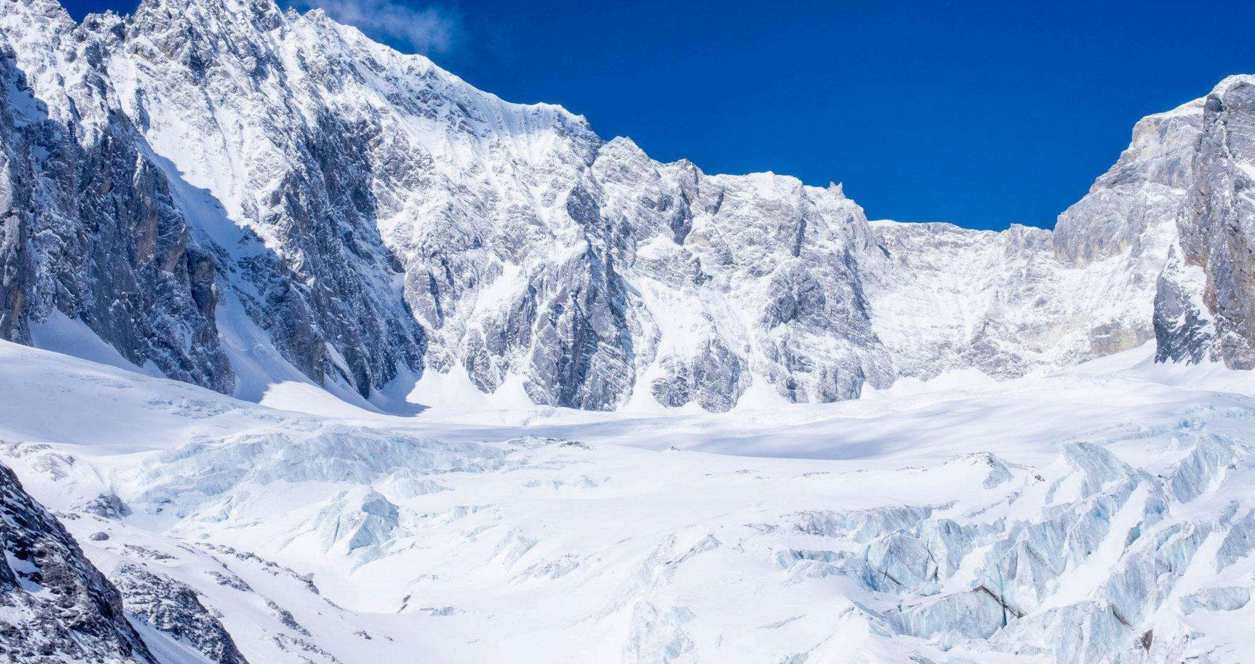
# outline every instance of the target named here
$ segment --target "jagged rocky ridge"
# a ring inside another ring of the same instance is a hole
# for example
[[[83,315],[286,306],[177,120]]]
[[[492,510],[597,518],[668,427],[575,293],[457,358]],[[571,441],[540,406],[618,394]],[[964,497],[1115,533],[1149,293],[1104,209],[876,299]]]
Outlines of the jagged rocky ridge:
[[[0,562],[0,659],[15,664],[65,662],[125,662],[131,664],[149,664],[157,661],[124,615],[121,594],[83,554],[77,543],[53,515],[26,493],[11,469],[0,463],[0,547],[5,555]]]
[[[1130,148],[1084,199],[1062,214],[1055,232],[1019,227],[992,234],[936,224],[870,223],[839,186],[818,189],[778,175],[709,176],[687,161],[659,164],[627,139],[601,140],[583,119],[553,105],[512,105],[470,86],[420,56],[401,55],[316,12],[282,12],[269,0],[145,0],[132,16],[94,15],[77,26],[53,0],[2,0],[0,63],[6,82],[0,106],[0,261],[0,336],[24,342],[57,311],[83,322],[130,361],[221,391],[256,398],[266,383],[302,375],[345,396],[373,397],[394,381],[411,381],[424,370],[461,373],[481,391],[521,390],[535,403],[608,410],[639,396],[669,405],[728,411],[756,381],[791,402],[857,398],[864,386],[888,387],[896,378],[975,368],[998,378],[1065,366],[1158,339],[1161,360],[1220,360],[1249,368],[1252,308],[1245,253],[1251,215],[1244,197],[1252,132],[1246,79],[1227,80],[1209,97],[1139,123]]]
[[[188,644],[216,664],[248,664],[232,638],[219,621],[201,602],[196,591],[187,585],[145,569],[141,564],[128,562],[120,565],[114,570],[111,579],[125,596],[128,609],[131,613],[158,630]]]

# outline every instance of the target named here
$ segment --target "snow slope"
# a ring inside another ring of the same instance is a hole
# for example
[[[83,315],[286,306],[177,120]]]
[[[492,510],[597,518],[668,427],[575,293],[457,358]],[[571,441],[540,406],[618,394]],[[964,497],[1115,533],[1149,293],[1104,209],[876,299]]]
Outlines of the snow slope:
[[[1212,366],[1156,365],[1150,345],[1055,374],[971,387],[904,388],[858,401],[704,414],[596,413],[536,407],[486,413],[434,408],[407,419],[361,411],[328,416],[270,409],[183,384],[6,343],[0,345],[0,461],[15,469],[30,492],[60,515],[92,561],[118,585],[141,635],[214,654],[214,646],[177,637],[197,610],[157,614],[147,598],[185,586],[249,661],[409,661],[417,652],[434,661],[811,662],[1106,662],[1249,661],[1250,592],[1255,584],[1255,498],[1250,448],[1255,389],[1250,374]]]

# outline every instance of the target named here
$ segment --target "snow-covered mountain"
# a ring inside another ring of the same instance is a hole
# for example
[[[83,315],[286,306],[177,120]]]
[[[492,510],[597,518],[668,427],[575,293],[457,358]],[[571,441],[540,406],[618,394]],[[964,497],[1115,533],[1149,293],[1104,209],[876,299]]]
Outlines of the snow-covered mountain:
[[[1160,338],[1161,358],[1196,361],[1211,355],[1248,367],[1252,309],[1245,262],[1250,124],[1247,79],[1228,79],[1209,97],[1139,123],[1130,148],[1086,197],[1062,215],[1055,232],[1019,227],[995,235],[936,224],[870,223],[838,185],[820,189],[775,174],[707,175],[690,162],[658,163],[627,139],[601,140],[583,119],[555,106],[511,104],[476,89],[421,56],[399,54],[315,12],[282,12],[269,0],[145,0],[133,16],[100,15],[76,25],[54,0],[6,0],[0,19],[0,213],[3,217],[0,337],[49,348],[78,348],[64,339],[92,332],[131,365],[255,401],[274,383],[297,380],[319,384],[355,404],[397,405],[426,370],[512,400],[603,411],[638,404],[729,410],[752,388],[757,402],[843,401],[897,380],[974,368],[998,379],[1067,366]]]
[[[1255,77],[1230,77],[1204,98],[1138,122],[1128,151],[1050,231],[1016,226],[999,234],[945,225],[870,221],[838,184],[819,189],[778,174],[708,175],[689,162],[657,163],[628,139],[602,140],[583,119],[555,106],[507,104],[417,56],[399,54],[318,13],[281,12],[270,0],[145,0],[133,16],[95,15],[76,25],[54,0],[0,0],[0,545],[0,661],[41,662],[377,664],[381,662],[917,662],[1140,664],[1249,662],[1255,576],[1255,373],[1255,303],[1251,187],[1255,171]]]

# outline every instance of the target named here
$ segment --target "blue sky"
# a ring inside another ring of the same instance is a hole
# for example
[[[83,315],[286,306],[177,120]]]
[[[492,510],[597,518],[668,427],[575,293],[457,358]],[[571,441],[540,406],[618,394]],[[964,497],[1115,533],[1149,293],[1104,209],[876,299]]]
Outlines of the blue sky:
[[[690,158],[708,173],[774,170],[819,186],[839,180],[872,218],[953,222],[972,227],[999,229],[1013,222],[1049,226],[1119,156],[1137,119],[1203,95],[1228,73],[1255,73],[1255,2],[1105,2],[1016,0],[953,2],[798,1],[769,3],[737,0],[719,2],[547,0],[414,3],[403,0],[283,0],[319,6],[403,50],[423,52],[472,83],[512,101],[549,101],[586,115],[601,136],[629,135],[657,160]],[[65,4],[75,16],[109,7],[126,14],[135,0],[71,0]]]

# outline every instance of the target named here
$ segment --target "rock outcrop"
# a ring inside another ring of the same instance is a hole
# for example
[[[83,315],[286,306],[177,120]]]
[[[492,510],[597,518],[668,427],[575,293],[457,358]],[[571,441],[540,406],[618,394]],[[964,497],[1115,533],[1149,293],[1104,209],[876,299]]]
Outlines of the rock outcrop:
[[[1193,321],[1211,319],[1210,335],[1197,332],[1198,324],[1185,324],[1173,331],[1162,325],[1169,343],[1161,347],[1161,356],[1186,355],[1196,361],[1207,353],[1222,359],[1229,368],[1255,369],[1255,261],[1251,254],[1255,239],[1255,206],[1249,193],[1255,185],[1255,79],[1245,76],[1229,77],[1201,102],[1201,132],[1193,162],[1193,181],[1188,202],[1178,219],[1184,263],[1202,268],[1201,306],[1184,307],[1171,290],[1181,282],[1172,271],[1164,273],[1164,296],[1158,300],[1165,321],[1184,316]]]
[[[0,542],[5,556],[0,561],[0,659],[17,664],[50,664],[56,662],[125,662],[129,664],[154,664],[156,660],[126,618],[120,593],[88,560],[65,528],[24,490],[11,469],[0,464]]]
[[[118,566],[110,577],[125,597],[129,612],[155,629],[168,635],[179,642],[190,644],[210,661],[219,664],[248,664],[232,638],[219,621],[200,601],[195,590],[177,581],[145,569],[140,563],[127,562]]]

